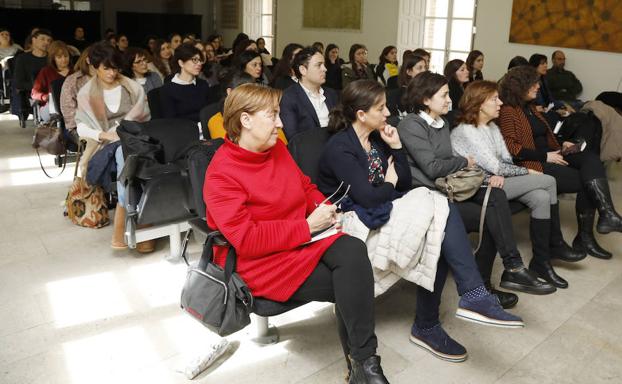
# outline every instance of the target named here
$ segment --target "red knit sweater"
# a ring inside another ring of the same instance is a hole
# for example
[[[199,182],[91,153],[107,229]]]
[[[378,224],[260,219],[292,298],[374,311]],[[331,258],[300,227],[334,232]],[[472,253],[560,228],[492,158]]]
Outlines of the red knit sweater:
[[[306,218],[324,198],[307,176],[302,173],[281,141],[268,151],[261,153],[250,152],[227,140],[216,153],[207,170],[203,195],[207,206],[207,220],[209,227],[219,229],[237,251],[237,271],[248,285],[253,295],[277,301],[287,301],[309,276],[327,249],[341,235],[336,235],[304,246],[300,246],[311,239]],[[227,250],[223,247],[216,247],[216,262],[223,266]]]
[[[55,80],[64,77],[58,73],[54,67],[48,65],[40,70],[33,84],[33,87],[31,93],[32,98],[41,102],[40,104],[41,106],[45,105],[48,101],[49,93],[51,90],[51,82]],[[71,70],[68,74],[72,74]],[[58,105],[57,108],[61,108]]]

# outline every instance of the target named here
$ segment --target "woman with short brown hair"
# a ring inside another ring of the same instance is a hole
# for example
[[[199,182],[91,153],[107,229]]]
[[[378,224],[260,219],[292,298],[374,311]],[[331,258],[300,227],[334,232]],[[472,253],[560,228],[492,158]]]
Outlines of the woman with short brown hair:
[[[367,249],[362,241],[338,232],[315,241],[312,236],[335,225],[339,218],[334,205],[326,204],[325,197],[295,163],[284,144],[277,137],[277,130],[283,126],[278,113],[281,91],[255,84],[244,84],[231,91],[224,104],[224,125],[227,136],[208,167],[203,193],[207,208],[207,223],[210,228],[218,229],[237,251],[237,271],[247,284],[254,296],[281,302],[296,301],[300,302],[321,301],[336,303],[336,313],[344,349],[351,360],[350,383],[388,383],[380,366],[380,358],[376,356],[377,340],[374,331],[374,315],[373,310],[374,284],[371,265],[367,257]],[[218,246],[215,258],[217,263],[224,265],[227,249]]]
[[[49,45],[47,59],[48,65],[40,70],[33,84],[31,94],[31,98],[39,102],[41,116],[42,120],[47,121],[49,117],[48,107],[46,107],[51,89],[51,82],[58,79],[65,77],[73,72],[70,66],[70,55],[66,44],[62,41],[56,40]]]
[[[460,102],[460,115],[458,119],[459,125],[451,132],[451,142],[454,153],[463,156],[472,156],[479,167],[485,171],[487,176],[485,183],[504,190],[508,200],[517,200],[529,207],[531,212],[530,230],[533,253],[530,269],[559,288],[567,288],[567,283],[556,274],[549,262],[552,256],[571,262],[582,260],[587,254],[575,251],[564,241],[561,231],[555,178],[524,167],[514,165],[499,129],[493,121],[498,117],[502,103],[498,96],[497,83],[478,80],[468,85]],[[512,288],[511,284],[502,277],[502,287]],[[511,228],[508,228],[508,235],[513,236]],[[512,239],[512,244],[517,244]]]

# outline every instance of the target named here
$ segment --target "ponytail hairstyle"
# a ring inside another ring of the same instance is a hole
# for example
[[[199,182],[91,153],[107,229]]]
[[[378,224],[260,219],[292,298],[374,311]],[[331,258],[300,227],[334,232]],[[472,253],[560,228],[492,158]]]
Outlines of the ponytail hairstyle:
[[[385,89],[383,85],[376,81],[366,79],[354,81],[349,84],[342,90],[341,97],[341,101],[330,113],[329,123],[327,128],[330,133],[336,133],[345,129],[351,124],[357,120],[356,112],[360,110],[367,112],[382,99],[385,94]]]

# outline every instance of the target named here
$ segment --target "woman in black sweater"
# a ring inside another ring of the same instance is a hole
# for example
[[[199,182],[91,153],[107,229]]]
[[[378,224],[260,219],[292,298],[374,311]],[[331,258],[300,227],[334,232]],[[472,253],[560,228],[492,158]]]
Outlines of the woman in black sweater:
[[[166,82],[162,87],[160,96],[162,105],[163,117],[168,118],[181,118],[199,122],[199,111],[205,106],[216,100],[210,100],[210,88],[207,82],[197,77],[200,73],[205,60],[202,52],[190,43],[186,43],[179,46],[175,52],[173,63],[173,67],[175,74],[170,82]]]
[[[339,57],[339,47],[335,44],[330,43],[326,48],[325,53],[325,65],[327,69],[326,76],[326,81],[325,85],[330,88],[340,91],[342,88],[341,70],[341,66],[344,64],[344,60]]]

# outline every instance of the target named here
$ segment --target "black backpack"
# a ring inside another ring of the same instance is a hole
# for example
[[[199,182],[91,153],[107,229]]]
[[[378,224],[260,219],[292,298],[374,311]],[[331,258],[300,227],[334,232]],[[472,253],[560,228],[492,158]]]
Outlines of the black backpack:
[[[203,197],[203,187],[205,180],[206,171],[216,152],[225,141],[221,138],[203,141],[188,150],[187,155],[188,171],[194,203],[195,214],[201,218],[206,218],[206,206]]]

